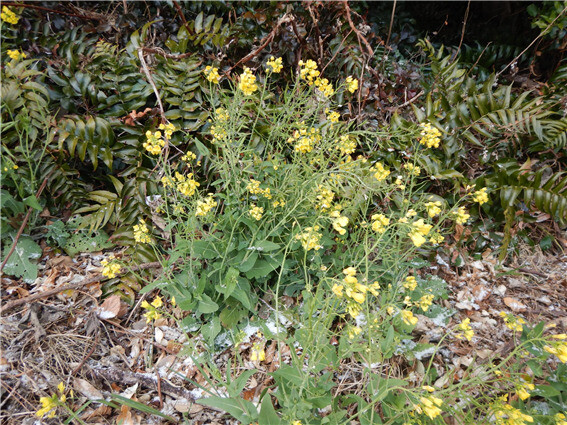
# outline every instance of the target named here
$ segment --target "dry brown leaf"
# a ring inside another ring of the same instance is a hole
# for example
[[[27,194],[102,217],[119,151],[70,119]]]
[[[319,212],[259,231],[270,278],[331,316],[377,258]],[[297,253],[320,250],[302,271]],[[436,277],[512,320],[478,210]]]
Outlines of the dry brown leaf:
[[[118,316],[121,309],[121,303],[119,295],[112,295],[104,301],[102,305],[97,309],[97,315],[102,319],[110,319]]]
[[[111,414],[113,410],[108,406],[102,405],[96,409],[87,412],[81,417],[83,420],[87,420],[92,419],[96,417],[103,416],[107,416]]]
[[[86,380],[79,378],[75,378],[73,384],[75,390],[82,394],[86,397],[91,400],[97,400],[104,399],[102,393]]]
[[[508,306],[512,311],[516,312],[520,312],[526,310],[526,306],[523,304],[518,300],[512,297],[504,297],[503,300],[507,307]]]
[[[132,419],[132,414],[129,407],[125,405],[122,405],[120,414],[116,419],[116,423],[119,423],[123,425],[135,425]]]

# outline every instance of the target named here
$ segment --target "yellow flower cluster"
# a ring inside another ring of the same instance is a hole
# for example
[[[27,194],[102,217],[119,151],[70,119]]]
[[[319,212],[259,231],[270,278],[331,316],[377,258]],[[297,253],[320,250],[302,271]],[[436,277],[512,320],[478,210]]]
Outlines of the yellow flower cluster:
[[[351,93],[354,93],[358,88],[359,83],[357,79],[353,78],[352,76],[348,76],[345,81],[347,90]]]
[[[335,210],[331,212],[330,216],[332,219],[332,225],[335,230],[341,235],[344,235],[347,231],[343,228],[348,225],[349,221],[348,217],[344,216],[341,216],[341,214],[339,210]]]
[[[165,141],[162,137],[160,130],[153,133],[150,131],[146,131],[146,142],[144,142],[143,147],[150,153],[154,155],[159,155],[162,149],[165,145]]]
[[[415,277],[413,276],[406,277],[406,278],[402,284],[404,288],[410,291],[412,291],[416,289],[417,285],[417,281]]]
[[[10,23],[16,25],[20,19],[12,10],[5,6],[3,6],[0,15],[1,20],[6,21],[4,22]]]
[[[567,343],[565,342],[556,342],[551,345],[548,345],[544,346],[544,350],[549,353],[554,355],[557,356],[562,363],[567,363]]]
[[[165,125],[163,123],[158,126],[159,130],[163,130],[166,139],[171,139],[171,137],[174,131],[176,131],[176,127],[171,123],[169,123]]]
[[[156,310],[163,305],[162,299],[157,295],[151,304],[146,301],[142,301],[141,307],[148,311],[144,315],[148,324],[153,320],[157,320],[161,318],[161,314]]]
[[[519,332],[522,332],[523,328],[523,324],[526,324],[525,320],[520,317],[517,317],[511,314],[508,314],[504,312],[500,312],[499,314],[504,320],[505,325],[511,330]]]
[[[221,78],[218,72],[218,68],[210,66],[207,66],[204,71],[207,80],[215,84],[218,84]]]
[[[471,319],[467,318],[463,320],[462,321],[456,328],[459,332],[455,334],[455,337],[459,339],[465,339],[469,341],[471,341],[473,336],[474,336],[474,332],[471,327],[470,324],[470,320]]]
[[[273,207],[275,208],[280,207],[278,206],[284,207],[286,204],[285,200],[281,199],[280,200],[276,200],[272,202]]]
[[[428,395],[420,398],[420,404],[414,406],[414,410],[419,414],[423,413],[431,419],[433,419],[438,416],[442,413],[442,409],[440,408],[444,402],[441,399],[432,395]]]
[[[567,425],[566,417],[565,415],[561,413],[558,413],[554,415],[555,423],[555,425]]]
[[[263,207],[259,207],[254,204],[252,204],[250,209],[249,212],[250,216],[256,220],[258,221],[261,220],[262,216],[264,212],[264,208]]]
[[[12,59],[12,63],[11,61],[10,64],[19,61],[20,59],[24,59],[27,57],[25,53],[21,52],[18,50],[7,50],[6,54]]]
[[[264,343],[262,342],[257,342],[253,344],[250,357],[250,360],[254,362],[260,362],[265,360],[265,356]]]
[[[470,217],[464,206],[463,208],[462,206],[457,209],[459,210],[452,212],[452,216],[457,224],[465,224],[466,222]]]
[[[328,120],[333,123],[337,123],[338,122],[340,118],[340,114],[339,113],[335,111],[331,111],[327,108],[326,110],[325,108],[325,112],[327,119]]]
[[[41,397],[40,402],[42,406],[36,413],[36,416],[42,418],[43,418],[46,414],[48,418],[53,418],[56,414],[56,408],[62,405],[66,402],[65,387],[63,382],[60,382],[57,387],[59,395],[56,393],[49,397]]]
[[[430,237],[429,241],[433,244],[440,244],[444,241],[445,237],[440,234],[436,232],[434,232],[434,233],[430,235]]]
[[[516,392],[518,396],[521,400],[525,400],[531,396],[530,392],[528,391],[532,391],[535,389],[535,385],[532,383],[526,382],[522,382],[521,384],[516,387]]]
[[[333,191],[326,187],[319,185],[318,188],[317,200],[316,209],[323,211],[330,209],[332,202],[334,198],[334,194]]]
[[[421,130],[421,134],[422,138],[420,139],[419,143],[428,147],[429,148],[433,147],[438,148],[440,143],[440,139],[441,133],[439,130],[428,123],[420,123]]]
[[[525,425],[526,422],[531,424],[534,418],[529,415],[523,413],[509,404],[504,404],[496,408],[494,412],[494,416],[496,420],[496,425]]]
[[[435,202],[431,202],[425,203],[425,207],[427,211],[429,217],[432,218],[440,214],[441,213],[441,209],[442,203],[439,201],[433,201]]]
[[[301,59],[298,64],[301,67],[300,72],[300,78],[307,80],[308,84],[312,85],[315,79],[320,76],[320,71],[318,71],[316,62],[310,59],[305,62]]]
[[[487,190],[486,188],[481,188],[481,189],[473,193],[473,202],[477,202],[481,205],[489,201],[488,197]]]
[[[115,257],[112,253],[108,258],[101,261],[101,265],[103,266],[102,272],[102,275],[110,279],[112,279],[116,277],[116,275],[120,272],[121,268],[119,264],[114,261]]]
[[[229,120],[229,115],[227,111],[223,108],[218,108],[215,112],[215,124],[211,126],[210,132],[213,137],[213,143],[228,139],[228,133],[225,125]]]
[[[244,72],[240,75],[240,79],[238,87],[246,96],[250,95],[259,89],[256,83],[256,78],[248,67],[244,67]]]
[[[390,219],[385,216],[386,215],[380,214],[375,214],[371,216],[372,224],[371,226],[373,231],[377,232],[377,233],[381,234],[385,233],[386,229],[386,228],[390,223]]]
[[[181,160],[186,162],[190,162],[196,159],[197,158],[196,154],[190,151],[186,152],[181,158]]]
[[[210,192],[204,200],[198,200],[196,209],[195,216],[205,216],[210,211],[217,206],[217,202],[214,200],[212,192],[211,194]]]
[[[296,235],[296,239],[301,241],[303,248],[307,251],[314,249],[315,251],[323,247],[320,244],[320,240],[322,236],[318,231],[320,228],[318,225],[313,227],[308,227],[300,234]]]
[[[381,162],[377,162],[373,167],[372,169],[375,173],[374,176],[378,181],[382,181],[386,179],[390,174],[392,172],[386,168],[384,166]]]
[[[339,298],[345,297],[347,301],[347,311],[349,315],[354,318],[360,313],[361,309],[360,305],[365,301],[367,292],[369,292],[375,296],[379,296],[379,286],[378,282],[375,282],[369,286],[359,283],[356,276],[357,270],[353,267],[349,267],[343,270],[345,276],[341,284],[335,284],[332,288],[332,292]]]
[[[215,110],[215,117],[216,121],[223,123],[227,123],[229,121],[230,117],[228,111],[227,112],[225,108],[220,107]]]
[[[401,316],[404,323],[408,325],[415,326],[418,322],[418,317],[414,316],[412,312],[408,310],[402,310],[401,312]]]
[[[414,175],[415,176],[419,176],[421,172],[421,171],[420,167],[415,165],[412,163],[407,163],[403,165],[403,168],[408,170],[410,174]]]
[[[185,196],[188,197],[192,196],[200,185],[197,181],[193,180],[193,173],[190,173],[186,176],[184,176],[178,172],[176,172],[175,175],[178,183],[176,187],[179,192]]]
[[[269,188],[264,189],[260,188],[260,182],[256,180],[252,179],[251,179],[247,186],[247,190],[252,194],[254,194],[261,195],[268,199],[272,198],[271,192]]]
[[[341,155],[346,155],[354,153],[356,149],[357,144],[355,140],[353,140],[350,136],[346,135],[342,135],[344,136],[340,136],[339,140],[338,140],[336,149],[338,149],[341,153]]]
[[[140,219],[138,225],[134,225],[133,229],[134,231],[134,238],[136,242],[141,243],[150,243],[151,241],[148,228],[144,220]]]
[[[420,247],[422,245],[426,242],[425,236],[427,236],[432,229],[432,225],[425,223],[423,219],[420,219],[412,223],[412,228],[408,235],[411,239],[413,243],[416,247]]]
[[[294,131],[293,136],[288,139],[288,143],[295,144],[294,149],[297,152],[303,153],[307,153],[312,151],[315,145],[321,141],[320,129],[312,127],[308,129],[304,127],[298,130]]]
[[[330,82],[325,78],[317,78],[314,83],[315,85],[318,89],[324,96],[328,98],[330,97],[334,94],[334,90]]]
[[[434,297],[434,295],[430,294],[426,294],[421,297],[416,303],[416,305],[420,307],[423,311],[427,311],[432,304]]]
[[[354,339],[356,336],[361,334],[363,329],[358,326],[353,326],[349,328],[348,333],[348,338],[350,339]]]
[[[266,65],[268,69],[269,72],[278,73],[282,70],[283,67],[282,62],[282,58],[280,57],[279,56],[276,60],[272,55],[267,62]]]

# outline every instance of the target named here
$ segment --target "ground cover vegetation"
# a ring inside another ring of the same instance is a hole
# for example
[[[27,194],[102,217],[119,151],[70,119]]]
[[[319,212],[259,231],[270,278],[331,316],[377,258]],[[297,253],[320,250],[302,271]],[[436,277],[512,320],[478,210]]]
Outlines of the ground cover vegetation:
[[[491,270],[492,277],[515,276],[522,249],[564,259],[567,212],[567,175],[564,170],[567,126],[566,2],[552,2],[488,7],[485,3],[427,4],[418,12],[426,16],[440,7],[447,12],[441,26],[423,28],[413,4],[346,2],[175,2],[7,3],[2,6],[2,99],[1,216],[3,313],[2,363],[7,399],[2,403],[3,419],[68,423],[136,423],[381,424],[567,424],[567,337],[560,281],[547,310],[559,310],[558,320],[527,313],[526,306],[500,289],[498,308],[483,307],[485,285],[475,285],[468,301],[452,280],[464,270]],[[493,19],[513,17],[517,34],[490,36],[479,21],[488,14]],[[42,374],[39,386],[15,378],[16,364]],[[111,345],[109,326],[147,347]],[[61,328],[44,347],[47,322],[73,327],[63,343]],[[498,325],[500,347],[488,346],[487,327]],[[58,308],[37,307],[33,301],[58,294]],[[83,264],[79,281],[60,279],[61,270],[77,273],[77,263]],[[17,326],[30,322],[29,341],[17,339]],[[25,357],[23,348],[35,343],[38,360]],[[156,392],[158,399],[137,393],[139,384]],[[61,349],[75,337],[85,350]],[[118,373],[111,356],[129,366]],[[178,398],[165,405],[162,392]],[[172,367],[180,360],[192,373]],[[24,396],[14,396],[19,385],[27,388]],[[60,315],[61,304],[74,313]]]

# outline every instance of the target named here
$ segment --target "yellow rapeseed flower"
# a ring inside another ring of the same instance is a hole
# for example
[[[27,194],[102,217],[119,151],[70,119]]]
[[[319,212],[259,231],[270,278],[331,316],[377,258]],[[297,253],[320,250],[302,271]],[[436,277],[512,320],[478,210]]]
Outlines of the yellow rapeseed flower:
[[[151,241],[148,228],[144,220],[140,219],[138,225],[134,225],[133,229],[134,231],[134,238],[136,242],[141,243],[150,243]]]
[[[473,193],[473,201],[478,202],[481,206],[489,200],[487,192],[487,188],[481,188],[481,189]]]
[[[434,202],[429,202],[424,205],[426,208],[429,217],[432,218],[441,213],[441,209],[442,203],[439,201],[432,201]]]
[[[464,207],[460,206],[457,211],[454,211],[452,215],[455,220],[456,224],[465,224],[470,217],[470,216]]]
[[[438,148],[440,143],[440,139],[441,133],[439,130],[428,123],[420,123],[421,130],[421,134],[422,138],[420,139],[419,143],[431,148],[431,147]]]
[[[335,111],[331,111],[327,108],[325,111],[326,116],[327,120],[328,120],[333,123],[337,123],[338,122],[340,118],[340,114],[339,113]]]
[[[25,53],[21,52],[18,50],[7,50],[6,54],[12,59],[12,62],[9,63],[15,62],[14,63],[20,60],[20,59],[24,59],[27,57]]]
[[[391,172],[386,168],[384,166],[381,162],[377,162],[373,167],[373,171],[375,172],[374,176],[378,181],[382,181],[384,180],[389,176]]]
[[[457,326],[457,330],[461,331],[454,335],[456,338],[461,339],[466,339],[471,342],[473,335],[474,337],[474,332],[471,327],[470,324],[470,319],[466,318]]]
[[[161,153],[162,149],[165,145],[165,141],[162,137],[160,130],[153,133],[150,131],[146,131],[146,142],[143,143],[143,147],[149,152],[154,155],[158,155]]]
[[[352,93],[354,93],[358,88],[359,83],[357,79],[352,77],[353,76],[348,76],[345,81],[347,90]]]
[[[325,78],[317,78],[314,83],[315,85],[318,89],[324,96],[328,98],[332,96],[334,94],[334,90],[330,82]]]
[[[440,408],[443,403],[442,400],[432,395],[428,395],[427,397],[420,397],[420,404],[415,406],[414,408],[417,413],[423,413],[431,419],[433,419],[441,414],[443,412]]]
[[[259,89],[256,83],[256,78],[248,67],[244,67],[244,72],[240,75],[240,79],[238,87],[246,96],[250,95]]]
[[[300,241],[304,249],[307,251],[314,249],[319,249],[323,247],[320,245],[320,241],[322,234],[318,232],[320,226],[315,226],[313,227],[309,227],[305,228],[303,232],[297,235],[296,234],[296,239]]]
[[[306,80],[309,85],[312,85],[315,79],[320,76],[320,71],[318,71],[316,62],[310,59],[305,62],[301,59],[298,64],[301,67],[300,72],[300,78]]]
[[[547,345],[543,347],[545,351],[558,357],[559,360],[563,363],[567,363],[567,343],[563,342],[559,342],[555,343],[551,346]]]
[[[342,135],[337,142],[337,146],[336,149],[338,149],[341,153],[341,155],[349,155],[355,152],[357,144],[356,140],[355,140],[348,135]]]
[[[282,58],[280,57],[279,56],[276,60],[272,55],[267,62],[266,65],[268,69],[269,72],[278,73],[280,72],[283,67],[282,62]]]
[[[198,200],[197,202],[197,206],[195,214],[197,216],[204,216],[215,207],[217,206],[217,202],[214,200],[212,192],[211,194],[210,192],[204,200]]]
[[[204,71],[207,80],[215,84],[218,84],[221,78],[218,72],[218,68],[210,66],[207,66]]]
[[[249,212],[250,216],[254,218],[254,219],[258,221],[261,220],[262,216],[264,212],[264,208],[263,207],[259,207],[253,204],[252,204],[250,209]]]
[[[372,224],[371,226],[373,231],[377,232],[377,233],[381,234],[385,233],[386,229],[386,228],[390,223],[390,219],[384,215],[382,214],[375,214],[371,216]]]
[[[260,362],[265,360],[265,356],[264,345],[262,342],[256,342],[258,343],[254,343],[251,351],[250,360],[254,362]]]
[[[102,272],[102,275],[110,279],[111,279],[115,278],[118,273],[120,273],[121,268],[119,264],[114,261],[115,260],[115,256],[111,254],[108,258],[101,261],[101,265],[103,266]]]
[[[16,25],[20,19],[12,10],[5,6],[2,7],[2,11],[0,14],[0,19],[8,23],[10,23]]]
[[[402,310],[401,313],[402,318],[403,322],[409,325],[415,326],[418,322],[418,318],[414,316],[412,312],[408,310]]]
[[[402,284],[404,288],[410,291],[412,291],[416,289],[417,285],[417,281],[415,277],[413,276],[406,277],[406,278]]]

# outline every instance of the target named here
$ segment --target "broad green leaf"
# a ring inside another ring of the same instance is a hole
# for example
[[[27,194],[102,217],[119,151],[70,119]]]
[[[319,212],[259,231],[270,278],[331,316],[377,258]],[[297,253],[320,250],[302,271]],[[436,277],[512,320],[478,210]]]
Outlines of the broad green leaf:
[[[30,237],[20,237],[14,251],[10,257],[3,270],[5,274],[18,277],[22,277],[25,283],[33,283],[37,277],[38,272],[38,268],[35,262],[41,257],[42,251],[39,245],[33,241]],[[11,244],[6,244],[3,252],[2,259],[5,259],[11,247]]]
[[[217,311],[219,308],[218,304],[213,301],[209,296],[205,294],[201,294],[201,298],[199,300],[197,307],[197,312],[205,314],[211,313]]]

